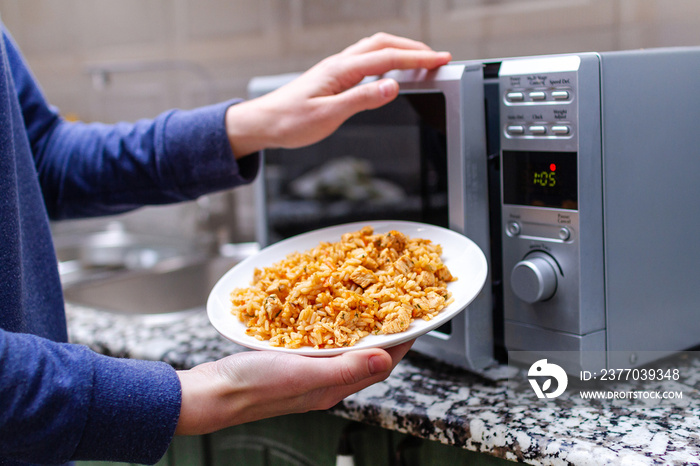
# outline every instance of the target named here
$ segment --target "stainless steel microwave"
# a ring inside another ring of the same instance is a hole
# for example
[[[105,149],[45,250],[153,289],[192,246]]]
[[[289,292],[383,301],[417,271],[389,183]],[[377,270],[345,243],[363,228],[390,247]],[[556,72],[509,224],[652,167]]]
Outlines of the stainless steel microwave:
[[[258,189],[258,240],[264,245],[311,229],[345,222],[387,218],[422,221],[446,227],[468,236],[480,246],[489,261],[489,281],[475,301],[449,324],[418,339],[414,348],[444,361],[479,372],[512,355],[548,356],[556,351],[567,371],[638,366],[665,355],[700,345],[700,60],[700,48],[670,48],[633,51],[571,54],[453,62],[435,71],[415,70],[390,73],[400,84],[400,97],[387,106],[356,115],[325,141],[301,150],[266,150]],[[288,82],[294,75],[254,78],[248,87],[252,98]]]

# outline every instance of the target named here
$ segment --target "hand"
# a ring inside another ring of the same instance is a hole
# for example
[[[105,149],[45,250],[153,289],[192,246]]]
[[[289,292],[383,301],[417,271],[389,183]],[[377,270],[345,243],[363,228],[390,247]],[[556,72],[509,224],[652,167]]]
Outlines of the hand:
[[[231,106],[226,113],[226,123],[229,140],[237,158],[267,148],[297,148],[314,143],[330,135],[347,119],[358,112],[379,107],[395,99],[399,91],[398,83],[391,79],[383,79],[357,86],[366,76],[381,75],[391,70],[420,68],[433,69],[449,62],[452,56],[446,52],[435,52],[423,43],[383,33],[363,39],[339,53],[323,60],[292,82],[259,98]]]
[[[215,362],[202,364],[190,370],[178,372],[182,387],[182,403],[180,417],[175,434],[180,435],[198,435],[211,432],[234,425],[286,414],[328,409],[349,395],[387,378],[393,369],[409,350],[413,341],[386,350],[378,349],[355,350],[331,358],[318,358],[268,351],[245,352],[232,355]]]

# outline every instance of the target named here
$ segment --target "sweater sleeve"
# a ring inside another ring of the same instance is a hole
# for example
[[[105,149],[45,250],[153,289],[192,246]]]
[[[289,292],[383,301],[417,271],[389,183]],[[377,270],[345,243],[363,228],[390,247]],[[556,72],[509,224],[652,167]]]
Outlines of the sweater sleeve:
[[[76,123],[61,121],[36,143],[37,147],[34,151],[46,205],[51,219],[63,219],[119,213],[149,204],[162,204],[191,200],[205,194],[230,188],[252,181],[257,172],[259,159],[256,154],[236,161],[225,133],[224,120],[225,110],[235,102],[227,102],[192,110],[171,110],[152,120],[142,120],[135,123],[121,123],[113,125]]]
[[[83,346],[55,342],[31,335],[0,331],[0,449],[3,457],[23,462],[40,463],[59,463],[83,459],[153,464],[162,457],[172,439],[179,415],[181,395],[180,383],[175,370],[165,363],[112,358],[95,353]]]
[[[152,119],[145,119],[132,123],[103,124],[99,123],[69,122],[62,119],[56,109],[49,105],[9,34],[3,30],[14,85],[17,91],[45,202],[51,219],[61,219],[113,214],[148,204],[162,204],[194,199],[201,195],[234,187],[252,181],[257,173],[260,157],[256,154],[238,159],[234,157],[225,129],[225,113],[228,107],[240,101],[233,100],[191,110],[170,110]]]

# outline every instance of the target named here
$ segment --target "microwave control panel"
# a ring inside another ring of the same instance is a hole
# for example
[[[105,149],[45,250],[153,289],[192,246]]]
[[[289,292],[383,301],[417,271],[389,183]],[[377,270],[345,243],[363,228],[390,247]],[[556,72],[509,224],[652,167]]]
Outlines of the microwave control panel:
[[[501,154],[501,194],[504,297],[504,317],[506,321],[506,346],[509,346],[508,324],[557,334],[582,335],[589,331],[582,322],[579,306],[579,291],[578,122],[578,57],[573,55],[541,59],[517,59],[502,62],[499,73],[499,99]],[[522,349],[516,342],[508,348]]]

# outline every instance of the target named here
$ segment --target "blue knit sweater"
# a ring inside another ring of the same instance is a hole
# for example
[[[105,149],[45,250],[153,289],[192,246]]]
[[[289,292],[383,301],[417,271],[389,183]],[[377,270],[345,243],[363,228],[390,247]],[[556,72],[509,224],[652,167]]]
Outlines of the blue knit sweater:
[[[49,106],[2,23],[2,40],[0,44],[0,465],[31,463],[60,463],[81,459],[154,463],[163,455],[171,440],[179,414],[181,395],[176,371],[164,363],[117,359],[99,355],[82,346],[68,344],[62,294],[48,220],[117,213],[143,205],[182,201],[252,180],[257,172],[258,156],[235,161],[225,133],[224,114],[230,102],[190,111],[170,111],[150,120],[113,125],[73,123],[62,120],[55,109]]]

